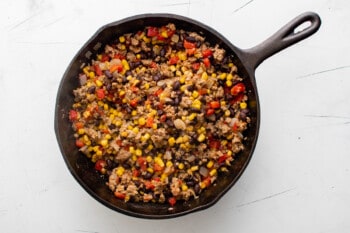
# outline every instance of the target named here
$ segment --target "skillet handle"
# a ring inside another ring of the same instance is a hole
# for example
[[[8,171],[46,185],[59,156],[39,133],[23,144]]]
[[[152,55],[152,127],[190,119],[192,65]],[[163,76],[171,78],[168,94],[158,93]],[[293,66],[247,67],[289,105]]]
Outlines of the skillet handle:
[[[281,50],[290,46],[310,36],[316,32],[319,28],[321,24],[321,20],[319,16],[315,13],[311,12],[305,12],[292,20],[278,31],[270,37],[260,44],[252,48],[243,50],[244,55],[243,58],[248,66],[254,70],[267,58],[273,55]],[[295,33],[295,30],[304,23],[308,22],[312,23],[310,25],[301,31]]]

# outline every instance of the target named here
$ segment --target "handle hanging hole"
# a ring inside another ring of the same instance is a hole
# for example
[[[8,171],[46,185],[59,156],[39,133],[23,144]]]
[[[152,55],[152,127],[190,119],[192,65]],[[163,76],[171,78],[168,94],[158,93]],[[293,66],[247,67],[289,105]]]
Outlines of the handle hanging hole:
[[[308,28],[312,25],[311,21],[308,21],[304,22],[298,26],[293,30],[293,34],[297,34],[303,31]]]

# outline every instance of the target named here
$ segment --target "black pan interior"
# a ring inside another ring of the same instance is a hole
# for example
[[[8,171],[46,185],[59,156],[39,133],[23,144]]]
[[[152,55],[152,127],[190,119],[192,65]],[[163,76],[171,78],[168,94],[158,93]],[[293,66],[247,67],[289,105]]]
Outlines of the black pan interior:
[[[104,26],[86,43],[72,60],[62,78],[57,94],[55,114],[55,129],[56,135],[61,152],[69,170],[81,186],[98,201],[110,208],[125,214],[137,217],[148,218],[167,218],[179,216],[211,206],[225,193],[230,189],[240,176],[247,165],[253,152],[257,140],[259,125],[259,107],[254,74],[248,72],[246,68],[239,58],[240,50],[234,46],[216,31],[196,21],[181,16],[166,14],[146,14],[132,17]],[[233,172],[224,177],[221,177],[215,186],[212,186],[197,199],[184,202],[178,202],[171,211],[167,204],[124,202],[114,197],[105,184],[105,181],[93,170],[93,165],[75,146],[74,132],[68,119],[68,113],[73,103],[73,98],[72,91],[79,86],[78,76],[81,65],[87,62],[103,49],[104,45],[111,42],[119,36],[125,33],[137,31],[142,29],[146,26],[161,26],[171,22],[177,27],[189,31],[201,32],[212,45],[218,44],[229,52],[233,54],[235,58],[234,62],[238,67],[240,76],[245,79],[245,83],[249,92],[250,106],[252,122],[245,134],[247,138],[246,145],[246,149],[238,155],[233,167]]]

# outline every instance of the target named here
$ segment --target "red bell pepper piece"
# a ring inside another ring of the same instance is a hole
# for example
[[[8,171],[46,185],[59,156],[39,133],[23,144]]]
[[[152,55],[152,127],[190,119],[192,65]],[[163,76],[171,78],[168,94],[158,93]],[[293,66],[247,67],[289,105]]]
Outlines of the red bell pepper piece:
[[[211,49],[206,49],[202,51],[202,55],[204,59],[205,58],[212,56],[213,53]]]
[[[235,96],[239,94],[244,92],[245,90],[246,89],[244,84],[242,83],[238,83],[232,87],[231,90],[231,94]]]
[[[105,95],[104,89],[97,89],[96,92],[96,96],[98,99],[102,99],[106,96]]]
[[[77,111],[73,110],[70,110],[69,114],[69,118],[72,122],[73,121],[77,120],[78,116],[78,115]]]
[[[191,49],[196,48],[196,44],[188,41],[186,40],[184,40],[184,44],[183,44],[185,49]]]
[[[147,31],[147,36],[150,37],[154,37],[158,35],[159,33],[159,31],[157,27],[149,27]]]

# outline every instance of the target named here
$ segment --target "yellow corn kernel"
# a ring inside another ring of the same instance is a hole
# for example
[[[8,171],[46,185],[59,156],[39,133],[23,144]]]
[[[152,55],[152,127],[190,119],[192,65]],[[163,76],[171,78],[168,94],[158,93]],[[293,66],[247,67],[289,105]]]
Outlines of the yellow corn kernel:
[[[85,142],[90,141],[88,136],[86,135],[83,136],[83,141]]]
[[[132,125],[128,125],[127,128],[128,130],[132,130],[133,128],[133,126]]]
[[[129,101],[125,98],[123,98],[122,100],[122,104],[123,102],[124,104],[128,102]]]
[[[192,102],[192,107],[196,109],[200,109],[201,107],[201,101],[197,99]]]
[[[200,182],[200,188],[202,189],[206,188],[206,184],[204,182]]]
[[[95,73],[93,72],[89,72],[89,75],[88,75],[91,79],[95,78]]]
[[[182,74],[180,70],[176,70],[175,75],[179,77],[179,76],[183,75]]]
[[[228,169],[225,167],[221,167],[220,170],[222,172],[228,172]]]
[[[102,81],[98,80],[96,80],[96,85],[99,87],[103,86],[103,85]]]
[[[146,140],[150,139],[151,135],[149,133],[145,133],[143,136]]]
[[[229,115],[230,117],[230,113],[231,114],[229,110],[226,110],[224,113],[224,115],[228,117]]]
[[[160,178],[161,182],[167,181],[166,180],[168,176],[166,173],[162,173]]]
[[[139,125],[142,126],[146,124],[146,122],[145,118],[141,117],[140,117],[138,121]]]
[[[181,187],[182,191],[187,191],[188,190],[188,186],[186,184],[182,184]]]
[[[176,67],[173,65],[172,65],[168,68],[170,68],[170,71],[175,72],[176,71]]]
[[[212,168],[214,164],[215,163],[211,160],[207,163],[206,167],[207,165],[207,168]]]
[[[191,124],[190,126],[187,126],[186,129],[188,132],[193,132],[194,128]]]
[[[103,153],[102,152],[101,150],[98,150],[96,153],[97,156],[100,157],[101,157]]]
[[[184,61],[187,60],[187,54],[184,52],[178,52],[178,56],[180,60]]]
[[[234,66],[234,64],[232,62],[227,65],[230,67],[230,68]]]
[[[137,127],[135,127],[131,130],[136,134],[139,132],[139,128]]]
[[[247,104],[245,102],[241,102],[240,105],[241,110],[242,109],[246,109],[247,108]]]
[[[231,87],[233,84],[231,80],[228,80],[224,83],[226,83],[227,87]]]
[[[123,59],[122,62],[123,68],[126,70],[130,70],[130,67],[127,61],[128,60]]]
[[[190,169],[192,172],[197,171],[199,168],[197,165],[196,166],[192,166]]]
[[[211,76],[212,78],[216,78],[217,76],[216,72],[215,74],[214,72]]]
[[[186,116],[182,116],[181,118],[183,122],[184,121],[186,120]]]
[[[146,159],[146,160],[148,163],[152,162],[153,158],[151,156],[147,156]]]
[[[229,156],[232,156],[232,151],[230,150],[228,151],[227,152],[226,154]]]
[[[184,143],[185,143],[189,142],[190,138],[188,135],[184,135],[183,137],[182,135],[182,139]]]
[[[165,30],[161,32],[161,36],[164,38],[168,38],[168,34],[166,30]]]
[[[108,140],[106,139],[102,139],[100,142],[101,146],[106,147],[108,144]]]
[[[141,59],[141,55],[140,54],[136,54],[136,58],[139,59]]]
[[[227,140],[222,140],[221,143],[221,145],[226,146],[228,142]]]
[[[122,50],[125,50],[126,48],[126,46],[124,44],[120,46],[121,51]]]
[[[213,176],[217,174],[217,170],[216,169],[212,169],[209,173],[210,176]]]
[[[146,90],[148,90],[150,86],[150,84],[149,83],[145,83],[144,88]]]
[[[122,43],[124,43],[126,39],[125,38],[124,36],[120,36],[119,38],[119,42]]]
[[[197,114],[195,113],[190,113],[192,114],[188,116],[188,120],[192,121],[193,120],[196,118]]]
[[[180,83],[183,84],[184,84],[186,80],[186,76],[181,76],[179,80]]]
[[[205,135],[204,134],[200,134],[197,139],[199,142],[203,142],[205,139]]]
[[[142,37],[142,38],[144,42],[149,43],[151,42],[151,39],[145,36]]]
[[[136,148],[135,153],[137,156],[142,156],[142,150],[138,149],[137,150]]]
[[[88,68],[87,66],[83,68],[83,71],[86,76],[89,76],[89,66]]]
[[[138,156],[134,155],[130,158],[134,161],[137,161],[137,157]]]
[[[227,75],[227,73],[222,73],[219,75],[219,79],[223,80],[226,79]]]
[[[172,160],[171,162],[170,160],[166,162],[166,167],[170,167],[173,166]]]
[[[232,81],[233,79],[233,75],[230,73],[229,73],[226,78],[229,82],[229,80]]]
[[[197,91],[193,91],[192,93],[192,97],[195,98],[196,98],[200,95],[199,94]]]
[[[89,118],[90,116],[90,111],[84,111],[83,116],[85,118]]]
[[[203,72],[201,78],[204,80],[208,80],[208,74],[205,72]]]
[[[116,120],[114,124],[119,127],[120,126],[122,125],[122,121],[118,120],[117,121]]]
[[[147,150],[151,151],[154,147],[152,144],[149,144],[147,148]]]
[[[138,119],[134,119],[133,123],[135,124],[133,125],[138,125]]]
[[[137,111],[135,110],[134,109],[131,113],[132,116],[136,116],[137,115]]]
[[[157,123],[153,123],[152,125],[152,129],[157,129],[158,125],[157,127]]]
[[[155,159],[154,157],[154,162],[160,166],[160,167],[164,167],[165,165],[163,161],[160,157],[156,157]]]
[[[157,111],[153,109],[151,109],[148,115],[150,117],[152,117],[156,115],[157,113]]]
[[[81,135],[85,133],[85,130],[82,128],[81,127],[78,131],[78,135],[79,134]]]
[[[180,170],[184,169],[184,164],[182,163],[180,163],[179,162],[178,167]]]
[[[154,174],[154,172],[153,168],[148,167],[147,170],[148,172],[152,174],[153,172]]]
[[[135,154],[135,148],[132,146],[129,147],[129,151],[131,154]]]
[[[174,145],[176,141],[174,137],[170,137],[168,140],[168,144],[171,146],[175,146]]]
[[[119,176],[122,176],[125,170],[123,167],[119,166],[116,170],[116,174]]]
[[[121,136],[123,137],[127,137],[128,136],[128,132],[127,131],[123,131],[122,133],[121,131]]]

